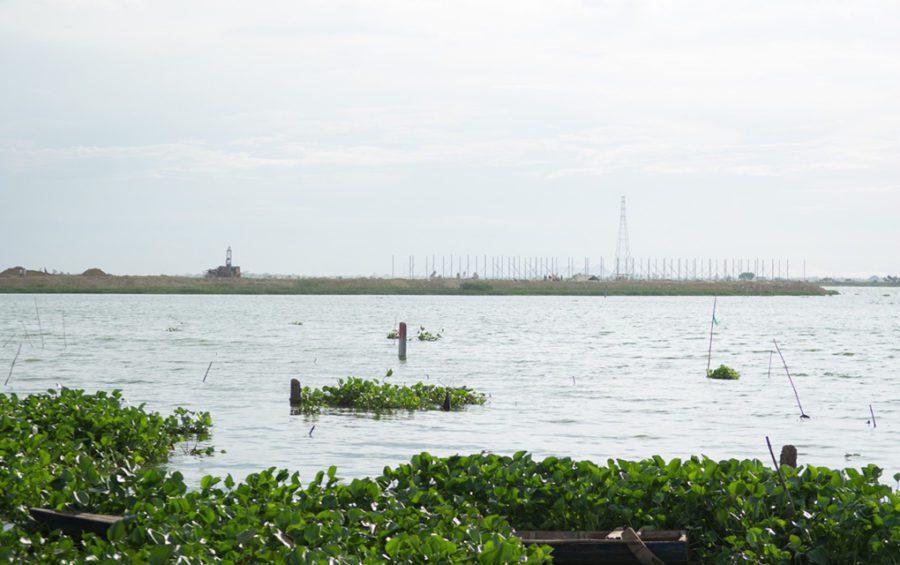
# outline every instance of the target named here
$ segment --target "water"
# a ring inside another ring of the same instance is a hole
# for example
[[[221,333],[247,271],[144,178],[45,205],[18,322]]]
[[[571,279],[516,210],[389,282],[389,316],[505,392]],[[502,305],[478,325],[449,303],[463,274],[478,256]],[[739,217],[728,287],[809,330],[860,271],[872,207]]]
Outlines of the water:
[[[5,392],[34,393],[59,385],[90,390],[122,389],[129,402],[167,413],[177,406],[212,412],[215,427],[210,443],[225,452],[197,459],[177,451],[171,465],[195,484],[203,474],[243,476],[269,466],[297,469],[305,479],[334,464],[342,478],[370,476],[423,450],[442,455],[487,451],[506,454],[525,449],[539,457],[554,455],[605,462],[608,458],[683,457],[702,454],[715,458],[769,458],[764,436],[769,436],[776,450],[787,442],[797,446],[800,462],[840,468],[874,463],[885,469],[886,480],[900,470],[900,451],[896,450],[900,415],[900,289],[846,288],[834,297],[720,297],[712,366],[724,363],[741,371],[740,381],[715,381],[704,378],[712,299],[687,297],[491,297],[37,295],[44,344],[42,348],[33,295],[0,295],[0,345],[0,369],[4,379],[20,341],[23,349]],[[326,414],[315,417],[291,416],[288,404],[290,378],[317,388],[347,376],[382,377],[393,368],[392,383],[426,382],[454,386],[468,385],[491,395],[487,405],[458,412],[402,413],[380,417],[364,414]],[[443,329],[444,339],[434,343],[410,342],[406,363],[397,361],[396,344],[384,336],[400,320],[434,331]],[[767,376],[773,337],[779,342],[810,420],[801,422],[795,398],[776,353]],[[876,411],[877,429],[868,424],[870,402]],[[206,384],[200,381],[212,360]]]

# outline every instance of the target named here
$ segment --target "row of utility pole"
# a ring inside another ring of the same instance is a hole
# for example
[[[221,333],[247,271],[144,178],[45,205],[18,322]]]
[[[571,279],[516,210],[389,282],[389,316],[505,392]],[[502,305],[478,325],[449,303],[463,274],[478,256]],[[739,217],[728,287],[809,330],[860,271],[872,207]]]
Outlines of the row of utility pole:
[[[607,263],[602,257],[598,263],[592,263],[588,257],[583,258],[583,263],[573,257],[564,258],[541,256],[437,255],[433,254],[420,257],[409,255],[406,268],[398,273],[396,255],[391,257],[391,278],[401,277],[413,279],[447,278],[524,280],[568,279],[579,278],[654,280],[724,280],[745,278],[785,280],[791,278],[791,261],[784,259],[710,259],[688,258],[619,258]],[[800,273],[795,273],[795,278],[806,279],[806,267],[803,259]]]

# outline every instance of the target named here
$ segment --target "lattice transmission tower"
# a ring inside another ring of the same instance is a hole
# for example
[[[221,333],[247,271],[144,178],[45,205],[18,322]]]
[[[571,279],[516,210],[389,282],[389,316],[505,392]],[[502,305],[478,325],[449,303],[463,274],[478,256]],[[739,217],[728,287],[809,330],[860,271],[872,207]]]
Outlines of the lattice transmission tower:
[[[618,237],[616,255],[616,278],[630,278],[631,272],[631,257],[627,226],[626,213],[626,201],[625,196],[621,196],[621,200],[619,230]]]

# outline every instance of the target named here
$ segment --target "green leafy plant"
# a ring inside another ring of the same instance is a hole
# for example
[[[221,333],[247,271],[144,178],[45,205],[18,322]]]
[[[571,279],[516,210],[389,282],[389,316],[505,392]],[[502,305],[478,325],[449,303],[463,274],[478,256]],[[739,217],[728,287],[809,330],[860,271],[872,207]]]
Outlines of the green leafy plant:
[[[428,341],[430,342],[437,341],[443,337],[441,332],[434,334],[426,330],[424,326],[420,326],[417,333],[417,339],[420,341]]]
[[[727,460],[718,462],[705,458],[663,460],[658,456],[638,462],[609,459],[605,465],[554,457],[534,462],[526,452],[509,457],[490,455],[453,456],[442,460],[422,453],[407,465],[385,470],[384,477],[397,493],[412,492],[418,503],[429,507],[459,500],[485,514],[497,513],[518,529],[579,531],[586,530],[609,530],[626,524],[650,530],[683,529],[689,531],[691,552],[697,562],[725,563],[744,562],[785,563],[894,563],[900,549],[900,496],[878,480],[882,471],[873,465],[857,470],[838,471],[820,467],[783,468],[789,493],[785,491],[777,472],[758,461]]]
[[[640,461],[610,459],[603,463],[550,457],[537,461],[523,451],[508,457],[486,453],[440,458],[423,452],[373,478],[340,481],[335,467],[319,472],[303,485],[298,472],[268,468],[237,482],[231,477],[206,476],[190,489],[181,474],[157,468],[181,434],[208,428],[208,414],[195,418],[188,411],[167,418],[122,404],[120,396],[66,391],[26,397],[0,396],[0,562],[47,563],[87,562],[196,563],[214,562],[347,563],[422,562],[455,563],[549,563],[553,556],[548,546],[525,546],[515,535],[516,530],[608,530],[625,525],[646,530],[687,529],[692,561],[700,563],[896,563],[900,550],[900,494],[881,482],[881,470],[874,465],[842,471],[813,466],[782,468],[784,479],[758,460],[664,459],[657,456]],[[32,505],[126,516],[100,536],[87,533],[81,541],[39,528],[25,510]]]
[[[395,340],[400,338],[398,329],[392,329],[387,335],[387,339]]]
[[[441,408],[449,393],[451,408],[461,408],[468,405],[480,405],[486,403],[484,395],[466,387],[448,387],[429,385],[419,382],[410,386],[392,384],[373,379],[364,379],[356,377],[349,377],[345,380],[339,378],[337,386],[325,386],[318,390],[303,386],[297,411],[307,414],[319,413],[324,407],[379,412],[398,410],[432,410]]]
[[[90,394],[64,388],[30,396],[0,395],[0,522],[9,524],[0,535],[0,548],[17,547],[36,547],[51,538],[75,552],[71,539],[57,537],[46,538],[35,526],[28,513],[28,507],[47,507],[59,510],[91,510],[114,507],[120,513],[136,498],[142,474],[150,471],[160,474],[153,466],[165,461],[176,445],[188,440],[197,442],[206,438],[211,425],[209,413],[198,413],[179,408],[174,415],[167,417],[125,404],[120,392]],[[0,549],[0,563],[9,558],[10,553]]]
[[[707,377],[712,379],[729,380],[736,380],[740,378],[740,374],[734,369],[723,364],[714,370],[709,370],[707,373]]]

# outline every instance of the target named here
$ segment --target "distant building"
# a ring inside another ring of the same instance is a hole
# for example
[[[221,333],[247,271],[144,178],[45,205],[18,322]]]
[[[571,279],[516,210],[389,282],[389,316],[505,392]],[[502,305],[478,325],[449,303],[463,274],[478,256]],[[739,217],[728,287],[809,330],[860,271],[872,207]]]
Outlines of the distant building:
[[[207,278],[241,278],[241,270],[239,266],[232,266],[232,251],[230,245],[226,252],[226,265],[207,270],[205,276]]]

